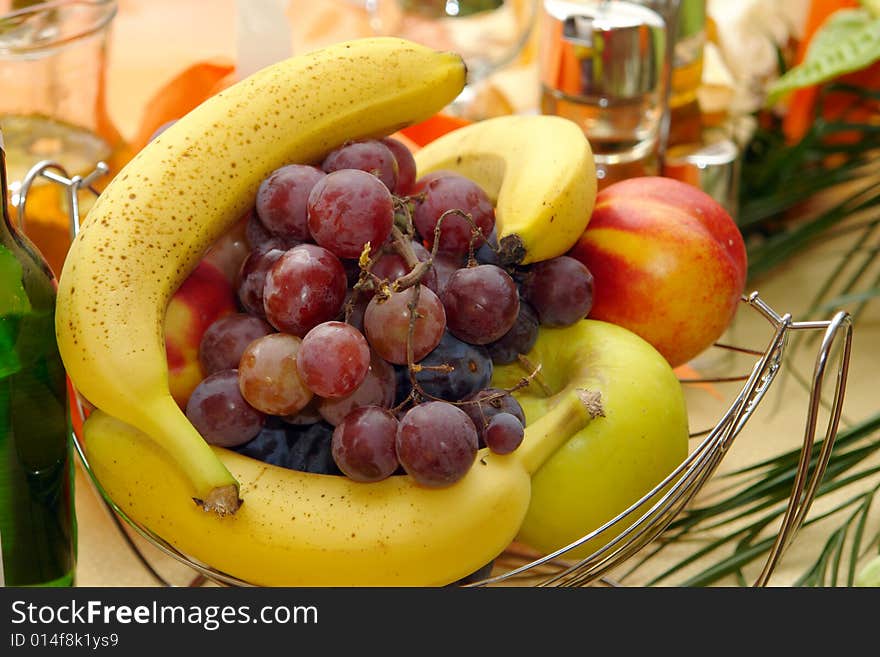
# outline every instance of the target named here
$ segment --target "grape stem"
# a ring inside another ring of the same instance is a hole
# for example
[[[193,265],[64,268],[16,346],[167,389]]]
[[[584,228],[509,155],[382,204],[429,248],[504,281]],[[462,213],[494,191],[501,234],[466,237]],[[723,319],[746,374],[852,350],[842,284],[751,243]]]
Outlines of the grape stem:
[[[530,372],[528,379],[534,380],[541,389],[545,396],[550,397],[554,395],[553,391],[547,383],[540,371],[541,367],[540,363],[537,367],[523,354],[517,354],[517,361],[522,368],[528,373]]]
[[[363,291],[369,289],[377,290],[377,293],[384,293],[386,297],[388,293],[382,286],[386,283],[372,272],[373,267],[382,255],[381,249],[374,257],[370,258],[371,250],[371,244],[367,241],[359,257],[358,262],[360,272],[358,280],[352,288],[352,293],[346,303],[344,311],[344,321],[349,324],[352,312],[353,314],[354,305]]]
[[[407,266],[411,268],[409,273],[395,280],[392,286],[395,291],[401,291],[413,286],[419,284],[424,277],[433,265],[433,260],[436,253],[436,249],[433,250],[427,261],[420,261],[416,255],[411,243],[411,239],[396,226],[392,227],[393,246],[398,253],[406,262]]]
[[[407,367],[412,389],[409,394],[394,410],[399,410],[411,402],[416,403],[423,399],[448,402],[456,405],[488,403],[527,385],[540,373],[540,366],[512,388],[501,393],[490,395],[480,400],[467,400],[452,402],[429,394],[421,386],[416,377],[417,373],[424,370],[451,372],[454,368],[448,364],[425,366],[415,363],[413,342],[416,323],[420,316],[417,309],[420,295],[420,284],[433,265],[439,249],[442,223],[448,216],[457,215],[463,217],[471,227],[467,267],[476,266],[474,246],[478,239],[484,238],[481,227],[477,226],[470,214],[458,209],[445,210],[438,219],[434,229],[434,238],[429,257],[424,261],[420,261],[412,247],[413,229],[410,202],[418,196],[406,198],[394,197],[395,219],[391,229],[392,247],[403,258],[410,269],[409,273],[395,280],[390,287],[393,291],[400,292],[410,288],[415,288],[408,304],[409,318],[406,347]],[[373,276],[372,284],[380,287],[378,294],[388,297],[387,284],[368,271],[379,257],[369,260],[367,247],[361,256],[360,264],[363,271],[356,287],[365,279],[365,274]],[[346,319],[350,313],[350,308],[346,308]],[[550,390],[543,384],[545,392]]]

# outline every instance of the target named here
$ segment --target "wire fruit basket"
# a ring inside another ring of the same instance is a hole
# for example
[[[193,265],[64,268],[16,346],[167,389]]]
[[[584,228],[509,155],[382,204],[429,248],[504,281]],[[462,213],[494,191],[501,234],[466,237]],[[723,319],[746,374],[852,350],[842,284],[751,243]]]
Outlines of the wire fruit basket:
[[[753,585],[766,586],[779,560],[804,521],[821,482],[833,448],[840,421],[851,352],[853,327],[851,315],[842,311],[823,321],[794,321],[790,314],[779,314],[762,300],[756,291],[742,298],[742,303],[768,321],[770,338],[764,350],[733,349],[755,357],[748,375],[729,379],[745,381],[726,410],[678,467],[631,506],[581,538],[549,554],[536,555],[512,549],[497,558],[491,575],[462,585],[472,587],[525,583],[530,586],[578,587],[598,584],[615,585],[606,575],[660,537],[664,530],[677,518],[711,478],[736,439],[758,407],[782,369],[787,346],[794,333],[822,334],[811,377],[802,447],[790,496],[768,556]],[[142,564],[161,585],[171,585],[157,572],[126,530],[126,526],[161,552],[192,569],[196,575],[189,585],[199,585],[208,580],[222,585],[251,586],[247,582],[205,564],[178,550],[171,543],[131,518],[105,493],[89,465],[87,453],[77,432],[71,431],[72,441],[80,461],[117,527]],[[45,161],[33,166],[22,185],[19,206],[22,225],[27,192],[39,176],[67,188],[70,199],[71,231],[74,235],[80,225],[76,200],[79,189],[91,189],[92,180],[108,171],[102,162],[87,177],[70,176],[56,163]],[[827,406],[827,422],[818,440],[825,382],[833,382],[833,396]],[[593,540],[602,546],[584,558],[566,561],[566,554]],[[81,419],[86,416],[80,399],[74,392],[72,411]]]

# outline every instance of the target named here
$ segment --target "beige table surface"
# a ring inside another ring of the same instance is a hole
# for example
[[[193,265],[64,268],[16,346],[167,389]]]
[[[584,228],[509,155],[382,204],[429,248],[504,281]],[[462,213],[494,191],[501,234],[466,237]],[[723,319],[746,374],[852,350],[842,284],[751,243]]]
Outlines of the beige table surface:
[[[219,56],[235,58],[234,3],[230,0],[122,0],[114,28],[108,84],[110,112],[123,134],[133,135],[138,125],[144,104],[169,77],[191,62]],[[78,467],[76,505],[79,528],[79,556],[77,576],[78,586],[154,586],[156,582],[127,546],[105,507],[101,504],[82,469]],[[801,444],[807,405],[807,393],[790,378],[779,378],[722,463],[721,470],[728,470]],[[848,243],[845,238],[827,241],[755,284],[763,299],[780,313],[791,312],[795,319],[829,319],[831,311],[810,318],[804,315],[819,283]],[[859,420],[880,410],[877,389],[880,306],[877,302],[856,324],[847,396],[844,409],[845,421]],[[344,7],[346,2],[307,3],[294,1],[291,22],[295,51],[308,43],[321,41],[333,4]],[[826,538],[822,523],[801,532],[776,571],[772,584],[783,587],[793,581]],[[721,401],[696,388],[686,388],[693,429],[710,427],[721,414],[737,390],[734,386],[720,385]],[[769,324],[751,309],[743,306],[726,340],[742,346],[763,349],[771,337]],[[188,584],[194,573],[136,537],[135,541],[166,579],[178,584]],[[784,366],[810,377],[815,352],[804,348]],[[353,37],[364,29],[362,22],[346,19],[336,21],[336,29],[347,29]],[[695,362],[708,366],[720,354],[713,350]],[[880,510],[874,509],[871,524],[880,524]],[[756,569],[746,570],[747,579],[755,577]],[[824,502],[816,504],[813,514],[822,509]]]

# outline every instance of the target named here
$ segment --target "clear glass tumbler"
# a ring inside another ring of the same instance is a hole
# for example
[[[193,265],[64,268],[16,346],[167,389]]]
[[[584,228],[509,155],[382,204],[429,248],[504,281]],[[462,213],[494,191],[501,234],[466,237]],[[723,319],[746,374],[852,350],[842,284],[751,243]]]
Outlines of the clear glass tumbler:
[[[88,175],[100,160],[109,164],[111,176],[127,159],[125,143],[108,115],[106,100],[106,76],[110,27],[117,10],[117,0],[61,0],[38,2],[0,0],[0,126],[5,137],[10,185],[10,205],[14,215],[20,203],[19,191],[26,173],[37,163],[49,160],[61,166],[69,176]],[[71,240],[67,193],[62,187],[47,180],[37,179],[28,193],[25,231],[48,261],[58,276]],[[84,189],[80,202],[81,214],[93,203],[94,195]]]
[[[441,50],[455,51],[463,57],[468,67],[467,87],[453,105],[463,106],[472,101],[477,86],[496,71],[515,61],[527,44],[536,21],[539,0],[364,0],[373,30],[379,34],[399,36]]]

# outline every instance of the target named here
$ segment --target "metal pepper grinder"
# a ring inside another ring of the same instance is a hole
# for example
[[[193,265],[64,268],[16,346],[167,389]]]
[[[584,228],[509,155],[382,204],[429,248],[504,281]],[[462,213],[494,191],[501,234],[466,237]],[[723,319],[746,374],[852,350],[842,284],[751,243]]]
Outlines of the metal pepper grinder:
[[[588,137],[594,154],[600,187],[621,179],[642,175],[657,175],[660,169],[658,158],[663,117],[666,112],[668,72],[666,23],[658,12],[636,3],[620,0],[570,1],[544,0],[541,21],[540,57],[541,113],[564,116],[578,123]]]

